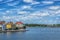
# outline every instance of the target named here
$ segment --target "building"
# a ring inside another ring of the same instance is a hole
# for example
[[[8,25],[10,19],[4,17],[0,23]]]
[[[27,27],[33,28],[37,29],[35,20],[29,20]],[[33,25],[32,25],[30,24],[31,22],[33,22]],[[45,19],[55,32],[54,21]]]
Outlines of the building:
[[[15,23],[11,22],[5,23],[5,21],[0,21],[0,30],[13,30],[24,29],[26,28],[24,24],[21,22],[17,22]]]
[[[16,27],[19,29],[24,29],[24,24],[21,22],[16,22]]]
[[[2,25],[0,23],[0,30],[2,30]]]
[[[6,25],[6,29],[9,30],[13,29],[12,28],[13,22],[8,22]]]
[[[5,30],[5,21],[0,21],[0,30]]]

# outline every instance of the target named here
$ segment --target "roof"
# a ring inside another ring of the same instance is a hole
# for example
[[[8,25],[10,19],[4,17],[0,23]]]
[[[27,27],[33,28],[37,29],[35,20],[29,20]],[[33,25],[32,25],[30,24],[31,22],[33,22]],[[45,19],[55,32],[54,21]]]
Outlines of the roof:
[[[24,24],[21,22],[16,22],[16,24]]]
[[[3,23],[1,22],[0,22],[1,25]]]
[[[0,21],[0,24],[4,24],[6,22],[4,21]]]

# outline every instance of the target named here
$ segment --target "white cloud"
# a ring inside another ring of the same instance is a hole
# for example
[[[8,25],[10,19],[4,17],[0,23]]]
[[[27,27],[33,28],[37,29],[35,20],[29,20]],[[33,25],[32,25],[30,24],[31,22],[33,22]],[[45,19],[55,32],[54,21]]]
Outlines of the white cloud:
[[[47,11],[50,15],[48,16],[59,16],[60,14],[60,6],[51,6],[47,8],[48,9],[44,11]]]
[[[22,0],[27,3],[31,3],[32,5],[36,4],[40,4],[40,2],[37,2],[33,0]]]
[[[60,15],[60,10],[56,9],[58,10],[49,10],[49,13],[52,15],[50,16],[55,16]]]
[[[22,9],[32,9],[31,6],[24,5],[23,7],[22,5]]]
[[[18,2],[20,1],[17,1],[13,2],[7,3],[7,5],[12,6],[16,7],[14,6],[20,3]]]
[[[50,0],[53,1],[60,1],[60,0]]]
[[[22,11],[26,8],[20,8],[22,9],[18,8],[20,9],[16,8],[18,9],[13,9],[7,10],[1,14],[6,15],[13,15],[13,14],[17,15],[15,14],[19,15],[19,14],[23,15],[27,14],[26,15],[31,12],[27,11]]]
[[[49,9],[54,10],[56,10],[60,8],[60,6],[50,6]]]
[[[3,19],[7,20],[10,19],[12,19],[8,16],[3,16]]]
[[[34,13],[30,15],[35,16],[43,16],[41,17],[45,16],[48,16],[50,14],[48,12],[44,12],[36,11],[38,12],[34,12]]]
[[[18,14],[25,14],[27,12],[23,11],[19,11]]]
[[[41,14],[41,16],[48,16],[50,14],[46,13],[42,13],[44,14]]]
[[[12,11],[7,10],[6,13],[10,13]]]
[[[28,20],[39,19],[40,19],[45,16],[49,16],[50,15],[46,12],[47,13],[42,13],[39,11],[35,12],[30,14],[30,15],[23,17],[23,19]]]
[[[57,13],[55,14],[60,14],[60,10],[59,10],[55,12]]]
[[[2,19],[5,20],[9,20],[9,21],[13,20],[13,21],[17,19],[18,17],[18,20],[22,20],[23,16],[3,16]]]
[[[40,2],[35,2],[35,1],[31,3],[31,5],[38,4],[40,4]]]
[[[53,4],[55,2],[51,1],[42,1],[43,4]]]
[[[48,16],[50,14],[42,13],[39,14],[35,13],[37,14],[32,14],[32,16]]]
[[[17,14],[26,14],[30,12],[24,11],[17,11]]]
[[[34,1],[32,0],[23,0],[24,2],[31,3]]]
[[[14,1],[14,0],[6,0],[5,2],[4,0],[0,0],[1,3],[0,4],[2,4],[2,3],[8,3],[8,2]],[[2,2],[3,1],[3,2]]]
[[[12,10],[6,10],[5,13],[8,14],[12,14],[18,11],[14,10],[10,9]]]

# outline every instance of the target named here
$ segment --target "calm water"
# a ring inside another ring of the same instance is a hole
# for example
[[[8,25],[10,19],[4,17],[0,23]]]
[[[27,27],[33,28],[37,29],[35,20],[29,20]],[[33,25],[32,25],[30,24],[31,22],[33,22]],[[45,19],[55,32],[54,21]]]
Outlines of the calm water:
[[[22,32],[15,32],[11,33],[13,32],[4,33],[0,33],[0,40],[60,40],[60,28],[47,28],[35,27],[31,27],[26,29],[30,31]]]

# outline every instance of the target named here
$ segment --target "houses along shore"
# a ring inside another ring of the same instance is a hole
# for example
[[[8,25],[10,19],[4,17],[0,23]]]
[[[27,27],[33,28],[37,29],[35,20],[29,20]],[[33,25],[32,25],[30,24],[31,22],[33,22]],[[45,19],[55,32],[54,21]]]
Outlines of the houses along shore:
[[[26,27],[23,22],[15,22],[17,23],[10,22],[0,21],[0,31],[8,31],[9,29],[9,31],[13,30],[14,31],[19,30],[26,29]]]

